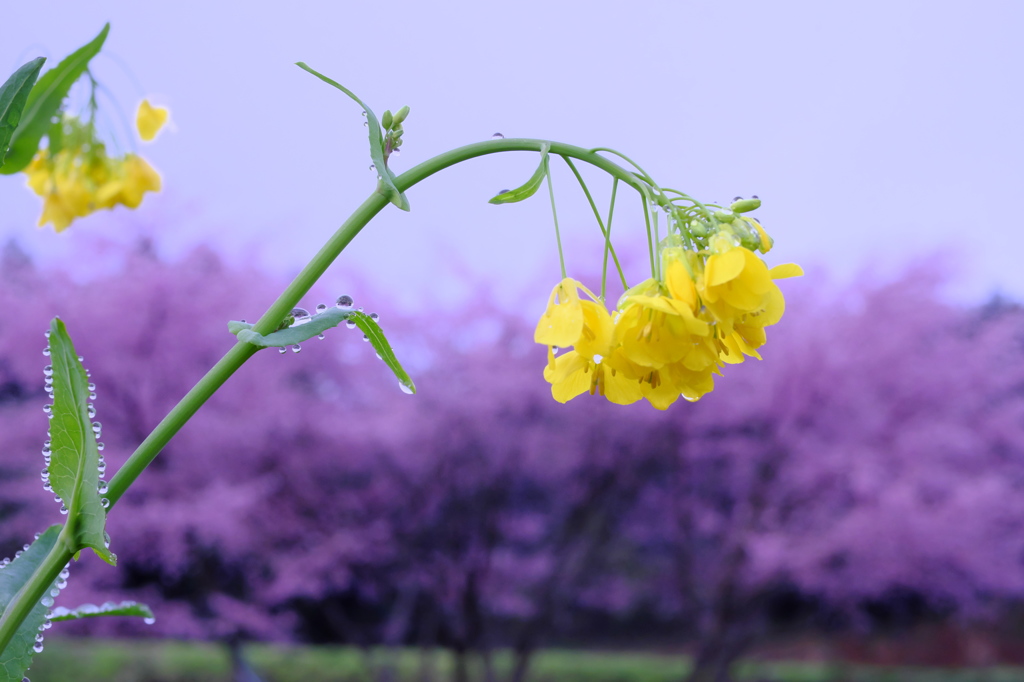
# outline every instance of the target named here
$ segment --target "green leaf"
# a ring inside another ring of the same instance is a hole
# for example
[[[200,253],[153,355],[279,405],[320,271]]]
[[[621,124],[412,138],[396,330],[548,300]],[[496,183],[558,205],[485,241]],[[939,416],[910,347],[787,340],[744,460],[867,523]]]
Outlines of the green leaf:
[[[237,321],[228,322],[229,331],[239,339],[261,348],[270,347],[286,347],[300,343],[320,334],[327,330],[347,321],[352,321],[365,335],[380,357],[396,376],[403,390],[409,393],[415,393],[415,385],[396,357],[381,328],[374,319],[362,312],[337,308],[330,308],[325,311],[311,316],[307,322],[285,328],[264,336],[253,331],[251,324]]]
[[[500,204],[520,202],[531,197],[538,191],[547,172],[548,162],[548,155],[549,145],[545,144],[541,150],[541,160],[537,169],[527,182],[520,187],[512,190],[508,190],[497,195],[488,201],[492,204]]]
[[[50,620],[54,622],[74,620],[84,618],[108,616],[134,616],[146,618],[147,622],[152,622],[155,618],[153,613],[147,605],[138,603],[134,601],[124,601],[118,604],[107,602],[99,606],[92,604],[83,604],[74,609],[59,607],[52,609]]]
[[[370,155],[379,177],[377,191],[385,196],[395,205],[402,210],[409,211],[410,207],[409,203],[403,192],[399,191],[394,181],[396,176],[387,165],[384,156],[384,138],[379,120],[370,108],[352,92],[340,84],[318,72],[302,62],[298,61],[296,65],[343,92],[360,105],[365,110],[368,125],[370,146]]]
[[[6,609],[20,589],[24,586],[49,553],[56,543],[61,530],[61,525],[54,525],[48,529],[26,550],[12,562],[0,570],[0,611]],[[16,631],[12,640],[0,655],[0,682],[21,682],[32,661],[35,638],[49,608],[42,601],[33,607],[29,614]],[[52,597],[47,596],[43,598],[52,606]]]
[[[30,93],[46,58],[40,57],[20,67],[0,88],[0,169],[3,166],[12,136],[20,121]]]
[[[30,93],[20,123],[15,131],[0,174],[10,174],[20,171],[29,164],[38,149],[41,140],[48,130],[54,117],[58,112],[71,87],[84,73],[90,60],[99,52],[107,36],[110,27],[109,22],[94,39],[65,58],[54,68],[46,72],[38,81]]]
[[[51,456],[49,467],[49,483],[68,509],[67,528],[77,550],[89,546],[105,561],[112,565],[116,564],[116,558],[106,547],[105,521],[106,513],[98,491],[99,479],[98,467],[99,453],[89,413],[89,381],[64,324],[58,317],[51,321],[49,344],[52,362],[53,395],[52,418],[50,422]]]

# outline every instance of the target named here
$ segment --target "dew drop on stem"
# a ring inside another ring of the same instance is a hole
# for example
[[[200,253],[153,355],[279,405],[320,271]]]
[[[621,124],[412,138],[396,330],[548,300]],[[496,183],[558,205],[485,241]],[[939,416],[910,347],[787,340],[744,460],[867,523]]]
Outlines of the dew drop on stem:
[[[400,380],[399,381],[399,386],[403,393],[410,395],[414,393],[411,387],[410,387]]]
[[[350,309],[353,307],[354,301],[352,297],[348,295],[342,295],[337,298],[335,306],[338,308],[343,309]]]
[[[505,136],[501,133],[499,132],[495,132],[491,137],[491,139],[504,139]]]
[[[322,303],[316,305],[315,309],[318,314],[323,312],[327,309],[327,305]]]

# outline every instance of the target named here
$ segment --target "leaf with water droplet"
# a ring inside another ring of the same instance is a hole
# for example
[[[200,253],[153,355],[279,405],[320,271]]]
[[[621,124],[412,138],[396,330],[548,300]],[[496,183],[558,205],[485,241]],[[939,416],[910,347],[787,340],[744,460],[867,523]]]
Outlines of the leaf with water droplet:
[[[384,138],[380,122],[370,107],[361,100],[354,93],[335,81],[311,68],[303,62],[297,62],[296,65],[328,84],[338,89],[355,101],[362,107],[366,115],[369,134],[371,159],[379,174],[379,178],[377,191],[389,199],[389,201],[402,210],[409,211],[410,205],[404,193],[399,190],[395,184],[395,174],[387,166],[384,155]]]
[[[548,166],[548,155],[549,145],[543,144],[541,151],[541,160],[537,169],[527,182],[518,188],[510,190],[505,190],[489,200],[490,204],[499,204],[520,202],[531,197],[538,191],[547,172]]]
[[[0,571],[0,612],[6,609],[15,596],[42,563],[56,543],[61,530],[61,525],[54,525],[41,534],[28,549],[24,551]],[[36,635],[45,621],[45,616],[48,609],[41,601],[32,608],[27,617],[17,629],[11,641],[0,655],[0,681],[21,680],[31,664]]]
[[[98,468],[100,457],[90,415],[88,379],[63,322],[57,317],[51,323],[51,348],[54,380],[53,417],[50,422],[51,440],[50,485],[68,508],[68,534],[78,550],[89,546],[105,561],[114,566],[117,558],[104,546],[104,535],[106,514],[97,491],[99,478]]]
[[[84,618],[107,616],[130,616],[141,617],[148,620],[155,618],[153,612],[147,605],[132,601],[124,601],[120,603],[107,602],[99,606],[92,604],[83,604],[73,610],[62,607],[57,607],[52,610],[50,618],[53,622],[74,620]]]
[[[284,347],[305,341],[343,323],[349,324],[354,323],[365,335],[376,351],[402,384],[415,393],[415,385],[396,357],[381,328],[372,317],[359,310],[345,310],[337,308],[330,308],[321,313],[311,316],[309,322],[277,331],[264,336],[252,330],[252,324],[235,321],[228,322],[228,329],[240,340],[262,348],[269,347]]]
[[[5,159],[11,139],[20,121],[30,93],[46,58],[40,57],[23,65],[0,86],[0,168],[4,165]]]
[[[30,92],[19,123],[15,130],[0,174],[10,174],[20,171],[28,165],[38,149],[41,140],[52,125],[52,119],[58,112],[71,87],[84,73],[90,61],[101,49],[109,31],[109,22],[94,39],[65,58],[54,68],[48,71],[40,77]]]

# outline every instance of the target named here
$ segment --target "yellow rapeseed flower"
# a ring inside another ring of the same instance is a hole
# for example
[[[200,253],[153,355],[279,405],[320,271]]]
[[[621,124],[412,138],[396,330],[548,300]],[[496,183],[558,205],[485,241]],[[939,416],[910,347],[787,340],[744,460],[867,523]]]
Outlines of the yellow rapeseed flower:
[[[142,140],[147,141],[153,141],[168,119],[169,113],[168,109],[164,107],[153,107],[145,98],[140,104],[137,111],[136,120],[137,129]]]

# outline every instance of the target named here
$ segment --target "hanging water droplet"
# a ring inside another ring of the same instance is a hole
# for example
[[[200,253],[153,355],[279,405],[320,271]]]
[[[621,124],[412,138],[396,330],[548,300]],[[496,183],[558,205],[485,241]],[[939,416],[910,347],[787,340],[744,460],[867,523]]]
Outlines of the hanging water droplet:
[[[364,334],[362,338],[364,342],[369,342],[369,338],[368,336]]]
[[[399,386],[403,393],[412,395],[414,393],[413,389],[400,380],[399,381]]]
[[[93,432],[98,436],[101,433],[102,429],[102,425],[100,422],[96,421],[91,424]]]
[[[354,301],[352,297],[348,295],[342,295],[337,298],[335,306],[342,309],[351,309],[354,303]]]
[[[45,377],[52,377],[53,373],[53,369],[52,365],[49,364],[44,367],[43,372]]]
[[[364,310],[364,308],[362,307],[358,307],[357,310],[359,312],[363,312]]]
[[[66,579],[59,578],[55,585],[58,589],[58,590],[62,590],[66,588],[68,583]]]
[[[383,359],[380,353],[375,353],[377,359],[379,360],[383,360]]]
[[[294,344],[291,349],[293,353],[298,353],[302,350],[299,344]]]
[[[95,406],[91,403],[87,403],[87,414],[89,419],[95,418],[96,412]]]
[[[552,354],[556,355],[561,351],[560,347],[556,346],[551,346],[551,348]]]
[[[54,605],[54,600],[48,596],[44,596],[39,602],[47,608],[49,608]]]
[[[40,642],[36,642],[32,647],[34,652],[37,653],[41,653],[44,649],[44,645]],[[29,678],[23,678],[26,680]]]
[[[30,547],[30,545],[26,543],[27,544],[24,544],[22,549],[23,551],[27,551]]]
[[[60,595],[60,590],[56,588],[56,585],[55,587],[51,589],[49,593],[52,597],[56,597]]]
[[[495,132],[491,137],[491,139],[504,139],[505,136],[501,133],[499,132]]]
[[[42,533],[40,532],[36,532],[34,535],[34,539],[37,540],[42,536]]]
[[[84,357],[80,355],[78,357],[77,355],[77,359],[80,363],[83,362],[84,362]]]
[[[91,392],[87,395],[90,400],[94,400],[97,398],[97,394],[95,392]]]
[[[105,530],[103,534],[104,540],[104,546],[105,548],[109,548],[111,540],[110,536]]]
[[[102,495],[107,493],[109,489],[108,484],[104,481],[100,479],[98,486],[97,492]]]
[[[43,488],[44,492],[53,492],[53,489],[51,484],[47,482],[47,483],[44,484]]]
[[[325,336],[324,332],[317,335],[318,340],[324,340]]]
[[[48,481],[50,477],[50,473],[48,469],[49,468],[43,468],[41,471],[41,478],[44,482]]]
[[[50,629],[52,626],[52,622],[48,619],[40,626],[44,631]]]
[[[14,559],[18,559],[23,553],[23,551],[19,550],[20,551],[16,551],[14,555]]]
[[[143,620],[144,624],[149,625],[151,625],[155,623],[155,618],[153,617],[145,617]]]
[[[44,443],[43,445],[44,449],[46,449],[50,448],[52,444],[52,440],[47,439]],[[43,454],[49,454],[47,453],[43,452],[45,453]]]
[[[320,313],[324,312],[327,308],[327,305],[323,303],[320,303],[315,306],[316,313]]]
[[[752,195],[751,199],[759,199],[759,196],[755,194],[756,195]]]
[[[105,444],[102,442],[97,442],[97,450],[101,452],[105,449]]]
[[[375,164],[371,163],[369,166],[369,170],[374,171],[376,170],[376,168]]]
[[[97,466],[97,470],[99,475],[103,475],[104,474],[106,469],[106,465],[105,462],[101,461]]]
[[[369,125],[368,121],[364,121],[363,124],[366,127],[370,126]]]
[[[284,354],[287,352],[287,348],[285,347],[280,347],[278,352],[280,353],[278,354]]]
[[[346,320],[345,324],[348,329],[354,329],[357,325],[355,321],[351,319],[347,319],[349,320]]]
[[[43,409],[44,413],[50,414],[52,412],[53,406],[54,405],[48,404],[44,404]]]
[[[59,510],[62,515],[67,515],[69,512],[68,508],[63,504],[61,504],[61,506]]]
[[[361,116],[365,118],[366,116],[367,118],[367,111],[363,110],[362,112],[361,110]]]
[[[376,313],[371,313],[369,316],[370,319],[375,321],[379,320],[379,315]]]
[[[50,350],[49,346],[48,346],[44,348],[43,353],[44,356],[50,356]]]
[[[50,330],[46,330],[45,332],[44,330],[44,337],[48,339],[51,337],[51,332]]]
[[[110,504],[110,502],[108,498],[104,497],[100,499],[101,508],[102,507],[105,509],[109,508]]]
[[[393,157],[400,157],[401,151],[400,153],[400,149],[396,148],[392,150],[391,155]]]
[[[310,322],[310,317],[309,312],[303,308],[299,307],[292,309],[290,315],[295,319],[291,326],[296,326]]]

